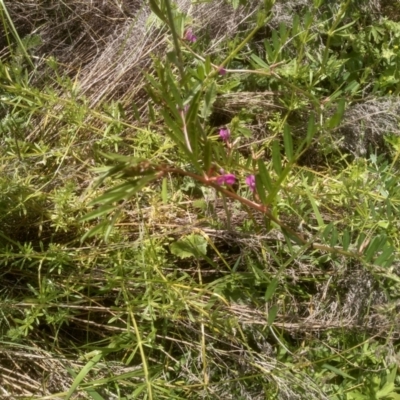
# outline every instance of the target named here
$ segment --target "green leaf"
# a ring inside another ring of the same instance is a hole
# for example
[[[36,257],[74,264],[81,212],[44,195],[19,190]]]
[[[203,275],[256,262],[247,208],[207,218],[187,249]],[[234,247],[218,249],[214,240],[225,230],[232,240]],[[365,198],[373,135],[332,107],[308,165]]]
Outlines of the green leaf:
[[[291,162],[293,159],[293,145],[292,136],[290,130],[290,128],[288,124],[285,124],[284,129],[284,142],[285,154],[289,162]]]
[[[348,230],[346,228],[343,234],[342,243],[342,245],[344,250],[348,250],[350,243],[350,234]]]
[[[306,141],[308,145],[310,144],[314,136],[316,131],[315,122],[315,118],[314,114],[311,114],[309,118],[308,124],[307,131]]]
[[[94,218],[103,217],[110,212],[112,212],[115,208],[115,206],[111,204],[112,205],[108,205],[100,207],[99,207],[95,210],[81,217],[79,221],[86,221],[94,219]]]
[[[156,118],[154,109],[152,104],[150,100],[148,103],[148,109],[150,121],[153,123],[156,123]]]
[[[116,222],[121,213],[121,210],[119,209],[117,210],[116,210],[111,221],[109,221],[106,227],[104,234],[104,238],[105,242],[107,242],[109,237]]]
[[[163,92],[164,90],[163,99],[168,102],[169,108],[175,112],[176,108],[181,109],[183,108],[183,98],[179,88],[177,84],[172,75],[172,73],[169,68],[168,69],[165,74],[168,84],[168,86],[163,86]],[[172,94],[173,98],[174,99],[171,99],[170,94]]]
[[[397,366],[395,366],[391,371],[386,378],[386,382],[384,386],[376,393],[376,398],[378,399],[389,396],[393,399],[393,394],[397,395],[397,393],[391,393],[394,391],[395,387],[394,383],[396,378],[397,372]]]
[[[211,73],[212,69],[211,63],[211,59],[209,55],[207,55],[205,59],[205,63],[204,66],[205,72],[207,75]]]
[[[344,25],[340,27],[334,31],[333,30],[332,35],[348,28],[357,22],[357,19],[356,19],[352,21],[347,24]]]
[[[203,105],[201,113],[201,117],[205,119],[209,117],[211,115],[214,102],[215,102],[217,93],[217,89],[216,85],[214,81],[212,81],[212,83],[208,86],[207,91],[206,91]]]
[[[333,225],[332,231],[331,234],[330,242],[329,242],[331,247],[335,247],[338,241],[338,232],[336,226]]]
[[[322,235],[325,241],[328,242],[329,240],[330,235],[333,228],[333,224],[331,221],[325,228]]]
[[[364,257],[367,262],[369,262],[376,253],[381,250],[382,247],[385,243],[387,239],[387,235],[377,235],[372,239],[364,253]]]
[[[278,280],[277,278],[273,278],[273,279],[270,284],[269,284],[265,294],[265,301],[269,301],[271,299],[275,292],[278,284]]]
[[[299,15],[297,14],[295,14],[293,19],[292,28],[292,32],[291,37],[296,38],[298,33],[299,33],[300,19]]]
[[[260,28],[264,27],[266,24],[266,14],[263,10],[259,10],[257,13],[256,18],[257,23],[257,27]]]
[[[371,400],[370,396],[365,396],[358,391],[355,390],[348,393],[348,399],[351,400]]]
[[[278,307],[277,305],[273,305],[268,311],[268,315],[267,322],[269,326],[271,326],[275,320],[278,312]]]
[[[107,220],[105,220],[100,223],[96,225],[84,234],[81,239],[81,242],[84,242],[85,240],[86,239],[94,236],[100,233],[103,235],[109,223],[109,221]]]
[[[167,204],[168,200],[168,180],[165,176],[165,178],[163,178],[162,184],[161,197],[164,204]]]
[[[262,203],[266,205],[268,204],[267,202],[267,198],[264,186],[263,185],[261,178],[259,174],[258,173],[255,177],[256,181],[256,189],[257,193],[259,196]]]
[[[269,69],[269,65],[267,64],[260,58],[253,53],[252,53],[250,57],[258,66],[264,69],[270,70]]]
[[[344,92],[349,93],[349,92],[354,95],[357,91],[359,89],[360,85],[357,81],[353,80],[348,84],[344,90]]]
[[[308,187],[305,188],[307,196],[308,197],[315,215],[316,219],[318,223],[319,228],[324,228],[325,226],[325,224],[321,215],[318,208],[317,204]]]
[[[379,390],[376,394],[376,398],[378,399],[386,397],[391,393],[394,391],[394,384],[393,382],[389,382],[384,385],[382,389]]]
[[[164,15],[158,5],[156,0],[149,0],[149,3],[151,11],[161,20],[165,22],[166,22],[166,19]]]
[[[207,174],[209,170],[210,170],[212,162],[212,145],[211,141],[207,139],[204,146],[204,150],[203,154],[204,158],[204,170],[205,170]]]
[[[93,201],[90,205],[101,204],[109,204],[125,199],[132,197],[136,193],[142,189],[155,179],[156,175],[154,173],[135,180],[130,180],[110,189],[100,196]]]
[[[103,353],[100,351],[96,351],[96,353],[92,358],[82,369],[76,377],[73,382],[65,397],[66,400],[69,400],[79,385],[86,376],[90,371],[100,360],[103,356]]]
[[[263,160],[262,159],[258,159],[258,170],[261,181],[264,187],[268,192],[272,192],[273,188],[272,181],[268,171]]]
[[[322,367],[323,368],[327,369],[333,372],[338,375],[348,379],[355,380],[355,378],[351,376],[339,369],[329,364],[323,364]]]
[[[190,257],[196,257],[205,256],[207,252],[207,241],[202,235],[192,234],[182,239],[171,244],[170,247],[171,253],[181,258],[182,259]]]
[[[388,245],[387,247],[383,249],[381,254],[379,255],[377,259],[374,260],[373,264],[379,266],[386,267],[390,266],[394,259],[394,249],[392,246]]]
[[[276,140],[275,139],[272,143],[272,159],[273,167],[275,171],[278,175],[280,175],[282,171],[282,167],[280,149],[280,145],[278,141]]]
[[[330,129],[336,128],[340,123],[342,119],[345,109],[345,99],[340,99],[337,104],[338,104],[336,113],[329,119],[329,121],[328,125]]]
[[[232,267],[232,272],[236,272],[236,271],[240,264],[242,260],[242,256],[239,256],[235,263],[233,269]]]

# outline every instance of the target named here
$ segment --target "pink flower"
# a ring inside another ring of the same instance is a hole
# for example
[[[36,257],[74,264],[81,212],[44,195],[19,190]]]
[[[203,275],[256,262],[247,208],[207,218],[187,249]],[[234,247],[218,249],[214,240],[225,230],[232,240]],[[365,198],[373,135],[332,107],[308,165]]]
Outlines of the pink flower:
[[[222,128],[220,128],[219,133],[220,138],[225,142],[229,140],[230,136],[230,130],[228,128],[224,127]]]
[[[184,39],[190,42],[196,42],[197,38],[193,33],[192,29],[190,28],[188,28],[185,33],[184,35]]]
[[[236,181],[236,176],[233,174],[223,174],[217,178],[217,184],[222,185],[224,184],[229,185],[233,185]]]
[[[248,185],[251,191],[254,192],[256,189],[256,182],[255,177],[254,175],[250,175],[246,177],[245,181],[246,185]]]
[[[219,66],[218,71],[220,75],[225,75],[227,71],[226,70],[224,67],[220,67]]]

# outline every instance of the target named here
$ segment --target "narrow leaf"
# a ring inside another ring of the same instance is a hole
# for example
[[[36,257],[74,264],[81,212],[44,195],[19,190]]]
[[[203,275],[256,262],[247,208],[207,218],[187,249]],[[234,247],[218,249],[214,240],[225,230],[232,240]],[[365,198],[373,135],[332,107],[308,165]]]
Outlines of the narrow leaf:
[[[99,351],[82,369],[76,377],[73,382],[65,397],[66,400],[69,400],[79,385],[86,376],[90,371],[100,360],[103,356],[103,353]]]
[[[307,186],[305,190],[306,190],[307,197],[308,197],[314,212],[319,227],[322,228],[326,225],[325,224],[317,206],[316,202]]]
[[[150,8],[153,13],[161,20],[165,22],[166,22],[165,16],[164,15],[158,5],[156,0],[149,0]]]
[[[170,109],[175,111],[178,106],[178,110],[183,108],[183,99],[179,88],[173,78],[172,73],[168,68],[168,71],[166,71],[166,76],[168,84],[168,87],[166,86],[163,87],[163,99],[168,102]],[[170,96],[172,94],[174,102],[170,102],[172,100]]]
[[[291,162],[293,159],[293,145],[292,136],[290,130],[290,128],[288,124],[285,124],[284,129],[284,140],[285,154],[289,162]]]
[[[327,369],[333,372],[338,375],[351,380],[354,380],[355,378],[346,373],[339,369],[329,364],[323,364],[322,367]]]
[[[204,158],[203,160],[204,164],[204,168],[207,173],[210,170],[212,161],[212,146],[211,141],[207,139],[205,143],[204,150]]]
[[[278,310],[278,306],[277,305],[273,305],[268,311],[268,317],[267,322],[269,326],[271,326],[275,320],[277,315]]]
[[[343,248],[344,250],[348,250],[350,243],[350,235],[348,230],[346,229],[343,234],[342,243]]]
[[[336,113],[330,118],[328,125],[330,129],[336,128],[340,123],[342,119],[345,109],[345,99],[340,99],[337,104],[338,104]]]
[[[386,267],[394,261],[392,261],[394,258],[394,250],[392,246],[389,246],[385,249],[384,249],[377,259],[374,260],[374,265],[383,266],[381,267]]]
[[[312,112],[309,118],[307,132],[306,140],[308,145],[310,144],[314,136],[316,130],[315,123],[315,117],[313,113]]]
[[[265,189],[270,193],[273,189],[272,181],[268,171],[263,160],[262,159],[258,159],[258,169],[260,178]]]
[[[271,299],[275,292],[278,284],[278,280],[277,278],[273,278],[273,279],[270,284],[269,284],[265,294],[265,301],[269,301]]]
[[[164,204],[167,204],[168,200],[168,182],[167,178],[163,178],[162,184],[161,197]]]
[[[280,150],[280,146],[278,141],[276,140],[274,140],[272,144],[272,160],[274,169],[277,174],[280,175],[282,171],[282,167]]]
[[[331,232],[333,228],[333,224],[331,221],[325,228],[322,235],[325,241],[328,242],[331,235]]]
[[[267,198],[263,184],[261,178],[259,174],[257,174],[255,178],[256,180],[256,187],[257,193],[260,198],[261,202],[266,205],[268,204],[267,202]]]
[[[215,82],[213,81],[209,86],[207,89],[204,99],[204,101],[201,114],[202,118],[206,118],[210,116],[212,112],[212,108],[214,103],[216,99],[217,89]]]
[[[364,254],[365,259],[368,263],[376,253],[381,250],[381,245],[384,244],[381,239],[383,238],[379,235],[373,238]],[[384,240],[386,241],[386,235],[382,235],[384,236]]]
[[[332,233],[331,231],[330,245],[331,247],[335,247],[338,241],[338,233],[337,229],[333,224]]]
[[[107,214],[115,209],[115,207],[112,203],[111,205],[108,205],[99,207],[95,210],[81,217],[79,221],[87,221],[96,218],[100,217],[104,217]]]
[[[267,64],[260,58],[253,53],[250,57],[258,66],[264,69],[270,70],[269,69],[269,65]]]

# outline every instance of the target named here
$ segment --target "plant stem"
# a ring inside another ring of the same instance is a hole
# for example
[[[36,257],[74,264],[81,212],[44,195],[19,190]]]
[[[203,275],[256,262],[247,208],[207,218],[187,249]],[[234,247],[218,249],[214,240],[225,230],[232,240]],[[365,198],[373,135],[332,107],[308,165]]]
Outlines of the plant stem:
[[[175,49],[177,58],[177,67],[178,67],[182,82],[183,80],[184,82],[184,74],[183,61],[180,47],[177,32],[176,32],[174,20],[171,7],[170,0],[165,0],[165,4],[168,18],[169,25],[173,39]]]
[[[164,173],[168,173],[177,174],[183,176],[187,176],[207,186],[212,187],[227,197],[231,198],[238,201],[242,204],[247,206],[264,214],[265,216],[276,224],[285,232],[296,239],[300,244],[308,246],[314,249],[334,254],[341,254],[341,255],[353,258],[360,259],[360,254],[355,252],[347,251],[342,248],[328,246],[308,241],[301,235],[285,224],[272,214],[265,205],[254,202],[241,196],[236,193],[222,187],[215,182],[209,180],[209,178],[176,168],[164,167],[156,167],[157,170]]]

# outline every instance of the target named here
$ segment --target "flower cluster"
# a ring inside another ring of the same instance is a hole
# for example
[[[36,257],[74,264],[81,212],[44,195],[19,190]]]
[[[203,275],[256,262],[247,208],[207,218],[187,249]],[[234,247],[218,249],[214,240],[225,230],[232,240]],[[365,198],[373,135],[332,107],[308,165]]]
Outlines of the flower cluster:
[[[216,183],[219,185],[234,185],[236,182],[236,177],[234,174],[230,173],[225,173],[222,169],[221,171],[221,175],[216,178]],[[246,184],[252,192],[256,192],[256,184],[255,177],[254,175],[250,175],[246,177],[245,182]]]

